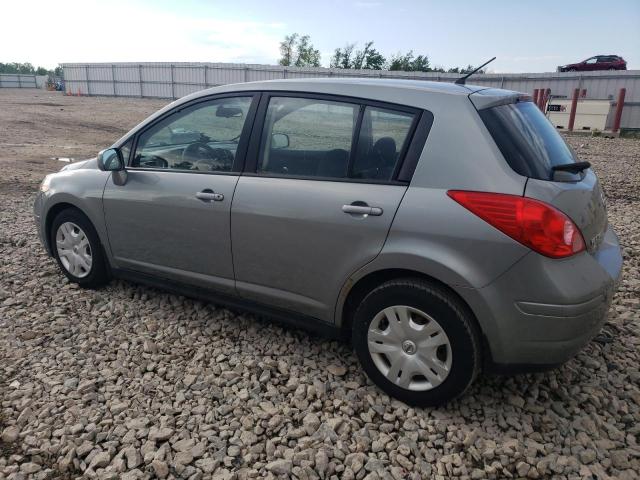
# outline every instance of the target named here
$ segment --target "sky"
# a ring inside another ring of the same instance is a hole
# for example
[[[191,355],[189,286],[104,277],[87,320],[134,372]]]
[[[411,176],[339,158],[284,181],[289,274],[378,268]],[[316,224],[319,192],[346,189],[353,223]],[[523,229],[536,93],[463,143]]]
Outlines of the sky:
[[[27,62],[49,68],[67,62],[183,61],[276,64],[279,58],[279,42],[290,33],[308,34],[322,56],[322,65],[327,67],[334,49],[351,42],[361,46],[371,39],[384,56],[410,51],[428,56],[432,65],[445,67],[479,65],[493,56],[497,57],[488,70],[497,73],[554,71],[558,65],[576,62],[597,54],[618,54],[627,60],[629,69],[640,69],[640,0],[527,0],[446,1],[442,0],[329,0],[310,2],[299,0],[182,0],[75,0],[55,1],[30,0],[3,2],[0,35],[0,62]]]

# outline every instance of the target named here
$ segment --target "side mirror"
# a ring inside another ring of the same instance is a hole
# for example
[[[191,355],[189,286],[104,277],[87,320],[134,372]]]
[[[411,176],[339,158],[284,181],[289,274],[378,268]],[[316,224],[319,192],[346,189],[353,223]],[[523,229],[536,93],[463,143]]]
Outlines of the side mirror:
[[[111,148],[100,151],[98,155],[97,160],[98,168],[103,171],[121,171],[125,169],[124,160],[120,149],[116,148]]]
[[[290,143],[289,136],[286,134],[280,133],[272,134],[271,143],[271,149],[283,149],[289,147]]]

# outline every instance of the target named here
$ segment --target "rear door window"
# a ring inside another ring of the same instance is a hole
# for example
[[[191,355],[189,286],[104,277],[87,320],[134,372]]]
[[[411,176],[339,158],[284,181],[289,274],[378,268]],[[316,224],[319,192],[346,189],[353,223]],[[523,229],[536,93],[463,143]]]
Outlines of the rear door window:
[[[257,173],[273,176],[291,176],[307,178],[311,177],[378,182],[385,183],[393,181],[394,175],[409,145],[418,113],[370,105],[313,98],[281,97],[273,96],[269,100],[265,118],[257,164]]]
[[[372,180],[389,181],[393,178],[393,174],[409,139],[409,135],[415,116],[414,114],[367,106],[364,112],[359,138],[358,146],[350,175],[351,178]]]
[[[533,102],[519,102],[480,110],[480,116],[504,157],[513,170],[521,175],[542,180],[551,180],[553,176],[552,167],[558,165],[577,162],[576,157],[573,151]]]
[[[258,173],[293,176],[312,177],[346,178],[348,164],[352,149],[353,136],[359,110],[359,106],[355,104],[304,98],[286,97],[271,97],[267,111],[262,138],[262,146],[258,166]]]

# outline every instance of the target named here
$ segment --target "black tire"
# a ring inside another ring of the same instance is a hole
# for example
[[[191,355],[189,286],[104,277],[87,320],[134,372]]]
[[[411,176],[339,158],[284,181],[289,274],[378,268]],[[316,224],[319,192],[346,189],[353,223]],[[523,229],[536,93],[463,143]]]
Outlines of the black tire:
[[[70,281],[76,283],[84,288],[98,288],[109,282],[109,274],[102,246],[96,231],[91,222],[80,210],[73,208],[69,208],[62,211],[54,218],[49,235],[53,253],[59,267]],[[91,267],[86,275],[79,277],[69,272],[63,264],[59,256],[56,241],[56,234],[60,225],[67,222],[73,223],[82,229],[88,240],[92,258]]]
[[[352,329],[352,342],[360,362],[368,377],[379,387],[389,395],[402,401],[409,405],[421,407],[441,405],[463,394],[475,380],[481,369],[481,350],[480,335],[473,316],[468,307],[446,288],[421,279],[405,278],[385,282],[370,292],[363,300],[355,312]],[[397,385],[386,377],[375,364],[368,347],[368,332],[371,323],[378,313],[389,306],[408,306],[426,313],[438,323],[448,338],[450,344],[451,364],[448,374],[438,386],[422,391],[410,390]]]

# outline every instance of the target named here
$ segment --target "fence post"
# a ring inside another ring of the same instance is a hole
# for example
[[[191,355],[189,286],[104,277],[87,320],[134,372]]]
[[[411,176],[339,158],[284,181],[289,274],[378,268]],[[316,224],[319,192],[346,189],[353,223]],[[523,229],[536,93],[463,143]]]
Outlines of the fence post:
[[[542,105],[541,107],[543,97],[544,95],[544,89],[540,88],[542,89],[539,89],[539,92],[537,105],[540,110],[542,110]]]
[[[85,77],[87,88],[87,90],[86,94],[89,95],[90,95],[90,84],[88,70],[89,72],[89,66],[87,65],[85,65]]]
[[[544,89],[540,88],[542,89],[539,89],[538,96],[537,106],[541,111],[542,109],[541,105],[544,94]]]
[[[545,106],[548,95],[550,91],[550,89],[541,89],[539,93],[539,109],[544,113]]]
[[[172,99],[174,99],[176,98],[175,93],[175,89],[174,70],[174,64],[171,64],[170,72],[171,74],[171,85]],[[206,70],[205,72],[205,84],[206,82]]]
[[[573,131],[578,100],[580,89],[576,88],[573,93],[572,101],[571,105],[569,121],[568,128],[569,131]]]
[[[545,92],[544,100],[543,103],[542,108],[543,106],[543,112],[546,116],[546,105],[551,96],[551,89],[549,88],[547,88]]]
[[[112,78],[112,83],[113,95],[115,98],[116,94],[116,88],[115,69],[115,64],[112,64],[111,66]]]
[[[142,99],[143,95],[143,91],[142,72],[142,65],[140,64],[138,64],[139,82],[140,96]]]
[[[619,130],[621,121],[622,111],[623,110],[626,91],[626,88],[621,88],[619,92],[614,120],[613,128],[612,132],[616,132]]]

